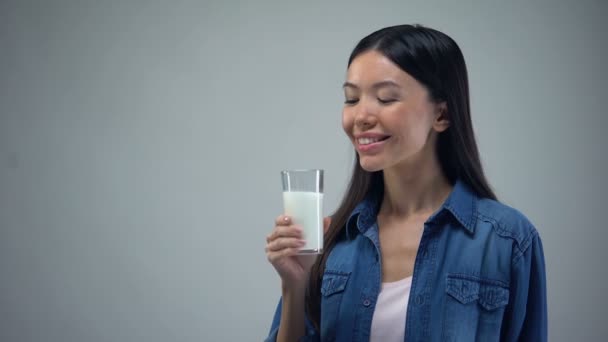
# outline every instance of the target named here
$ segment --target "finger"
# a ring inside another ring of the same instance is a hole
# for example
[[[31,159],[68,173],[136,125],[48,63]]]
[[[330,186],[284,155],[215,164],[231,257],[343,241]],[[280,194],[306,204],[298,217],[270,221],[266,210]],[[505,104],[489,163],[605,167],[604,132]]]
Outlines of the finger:
[[[330,226],[331,222],[331,217],[325,217],[323,220],[324,229],[324,233],[328,233],[327,232]]]
[[[297,255],[300,251],[300,248],[287,248],[280,252],[279,253],[281,254],[280,258],[285,258]]]
[[[300,227],[296,225],[293,225],[289,226],[279,226],[275,227],[274,231],[267,237],[267,242],[270,242],[280,237],[293,237],[300,238],[302,235],[302,231]]]
[[[299,250],[299,248],[287,248],[277,252],[268,252],[267,254],[267,258],[269,262],[274,263],[284,258],[294,256],[298,254]]]
[[[290,216],[284,215],[279,215],[275,220],[275,225],[279,226],[292,224],[291,223],[292,221]]]
[[[306,241],[301,239],[290,237],[288,238],[282,237],[274,240],[268,244],[267,243],[266,250],[268,252],[275,252],[280,251],[286,248],[299,248],[303,247],[306,243]]]
[[[274,230],[267,236],[267,242],[270,242],[280,237],[294,237],[298,238],[302,237],[302,230],[299,226],[295,225],[290,225],[292,226],[276,226]]]

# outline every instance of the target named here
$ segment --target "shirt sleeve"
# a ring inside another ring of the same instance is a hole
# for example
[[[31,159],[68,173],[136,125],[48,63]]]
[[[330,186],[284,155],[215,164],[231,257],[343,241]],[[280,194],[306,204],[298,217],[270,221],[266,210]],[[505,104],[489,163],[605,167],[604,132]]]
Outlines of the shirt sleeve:
[[[512,262],[512,274],[510,290],[510,302],[505,313],[505,323],[503,327],[503,341],[524,341],[547,342],[547,308],[545,263],[542,243],[537,231],[533,228],[531,234],[524,240],[514,256]]]
[[[282,298],[280,298],[273,319],[268,337],[263,341],[268,342],[276,342],[279,328],[282,309]],[[311,321],[306,316],[306,326],[305,330],[306,334],[299,339],[298,342],[320,342],[320,336],[314,327]]]

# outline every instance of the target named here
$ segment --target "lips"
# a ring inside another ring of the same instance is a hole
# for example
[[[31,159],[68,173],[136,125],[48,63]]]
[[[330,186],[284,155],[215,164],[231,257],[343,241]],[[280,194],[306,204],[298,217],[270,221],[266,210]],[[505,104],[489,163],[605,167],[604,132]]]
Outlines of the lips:
[[[367,134],[365,135],[360,135],[355,138],[356,146],[357,150],[362,153],[375,153],[379,151],[390,137],[385,135],[373,135]]]
[[[385,136],[383,137],[361,137],[357,139],[357,143],[360,145],[367,145],[383,141],[389,138],[389,136]]]

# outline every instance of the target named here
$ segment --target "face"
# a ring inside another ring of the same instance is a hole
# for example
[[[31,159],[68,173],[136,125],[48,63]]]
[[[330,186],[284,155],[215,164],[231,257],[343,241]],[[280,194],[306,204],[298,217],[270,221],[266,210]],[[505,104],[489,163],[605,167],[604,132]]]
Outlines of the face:
[[[344,85],[345,101],[342,119],[343,129],[357,150],[362,168],[370,172],[382,170],[403,165],[415,165],[424,158],[435,152],[436,135],[448,128],[449,124],[445,117],[445,104],[432,102],[425,87],[379,52],[372,50],[361,54],[353,60],[347,72],[347,79]]]

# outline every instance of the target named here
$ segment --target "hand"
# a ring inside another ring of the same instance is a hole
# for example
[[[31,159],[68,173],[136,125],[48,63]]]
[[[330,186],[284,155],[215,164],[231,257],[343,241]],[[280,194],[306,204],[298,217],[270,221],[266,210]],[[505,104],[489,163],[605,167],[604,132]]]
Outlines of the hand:
[[[293,224],[291,218],[282,214],[275,220],[275,228],[267,238],[266,253],[268,259],[275,269],[281,278],[285,287],[292,288],[305,289],[307,284],[309,274],[312,266],[316,259],[317,255],[297,255],[300,248],[304,246],[305,242],[302,238],[302,232],[301,228]],[[331,221],[329,217],[323,219],[324,228],[324,232],[326,232]]]

